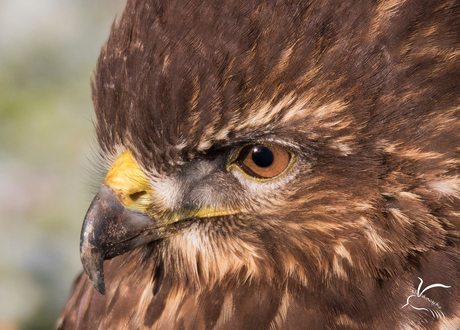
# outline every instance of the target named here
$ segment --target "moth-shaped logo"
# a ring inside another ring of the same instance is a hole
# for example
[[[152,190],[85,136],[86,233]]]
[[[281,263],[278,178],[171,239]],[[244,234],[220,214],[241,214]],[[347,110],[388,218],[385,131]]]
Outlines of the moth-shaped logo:
[[[413,291],[413,294],[408,297],[405,305],[400,308],[403,308],[409,306],[416,310],[424,310],[430,312],[432,316],[436,319],[445,317],[444,313],[441,310],[441,306],[436,302],[425,296],[424,293],[429,290],[433,288],[439,287],[444,288],[448,288],[452,287],[441,284],[433,284],[428,286],[421,291],[423,283],[423,279],[419,277],[420,283],[418,287],[417,291]]]

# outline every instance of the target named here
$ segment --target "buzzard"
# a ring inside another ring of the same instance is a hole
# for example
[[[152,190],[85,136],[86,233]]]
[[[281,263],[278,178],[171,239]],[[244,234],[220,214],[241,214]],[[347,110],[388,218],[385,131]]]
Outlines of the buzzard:
[[[108,171],[103,184],[89,208],[83,223],[80,249],[84,272],[77,280],[57,326],[62,329],[460,329],[460,0],[201,0],[129,0],[121,17],[114,25],[98,60],[92,87],[97,126],[96,131],[101,156]]]

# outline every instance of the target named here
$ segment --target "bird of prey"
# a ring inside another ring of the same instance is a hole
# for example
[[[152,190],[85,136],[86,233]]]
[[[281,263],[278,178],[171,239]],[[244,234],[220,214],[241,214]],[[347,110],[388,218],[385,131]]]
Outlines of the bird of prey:
[[[114,25],[99,58],[92,85],[98,145],[108,172],[84,219],[80,249],[84,272],[77,280],[58,324],[58,329],[456,329],[460,327],[460,0],[128,0],[125,10]]]

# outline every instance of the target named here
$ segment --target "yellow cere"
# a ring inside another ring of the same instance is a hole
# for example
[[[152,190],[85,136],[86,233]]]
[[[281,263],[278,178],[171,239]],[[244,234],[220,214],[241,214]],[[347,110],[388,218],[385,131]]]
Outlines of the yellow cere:
[[[125,207],[141,211],[145,211],[151,201],[152,190],[145,175],[138,164],[134,159],[130,151],[126,151],[120,155],[109,170],[103,183],[113,189],[120,201]]]
[[[131,151],[126,151],[120,155],[109,170],[105,179],[104,184],[110,187],[115,193],[122,204],[127,208],[139,211],[146,212],[147,208],[152,202],[152,196],[153,190],[149,184],[145,175],[136,161],[133,157]],[[159,216],[164,219],[166,223],[173,223],[184,219],[193,218],[208,218],[229,215],[238,213],[238,212],[221,208],[205,207],[201,209],[196,209],[178,210],[170,213],[166,212]]]

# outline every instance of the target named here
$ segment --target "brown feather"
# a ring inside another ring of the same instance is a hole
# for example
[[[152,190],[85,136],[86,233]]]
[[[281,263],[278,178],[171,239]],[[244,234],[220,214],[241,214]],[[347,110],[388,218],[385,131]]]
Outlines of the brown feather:
[[[460,2],[456,0],[348,1],[239,1],[129,0],[120,21],[114,23],[106,46],[101,51],[93,84],[93,98],[97,120],[96,130],[102,153],[110,164],[122,149],[130,149],[152,181],[173,177],[184,182],[199,162],[219,164],[228,150],[251,141],[281,141],[298,155],[291,172],[256,194],[225,170],[210,173],[196,186],[183,188],[183,205],[188,205],[210,190],[228,204],[242,210],[241,214],[194,222],[164,240],[154,242],[105,262],[107,295],[98,295],[84,275],[78,278],[57,329],[460,329],[460,246]],[[414,303],[428,310],[418,310],[404,305],[419,285],[423,278],[422,290],[432,284],[442,284],[450,288],[433,287]],[[444,315],[434,317],[428,308]]]

